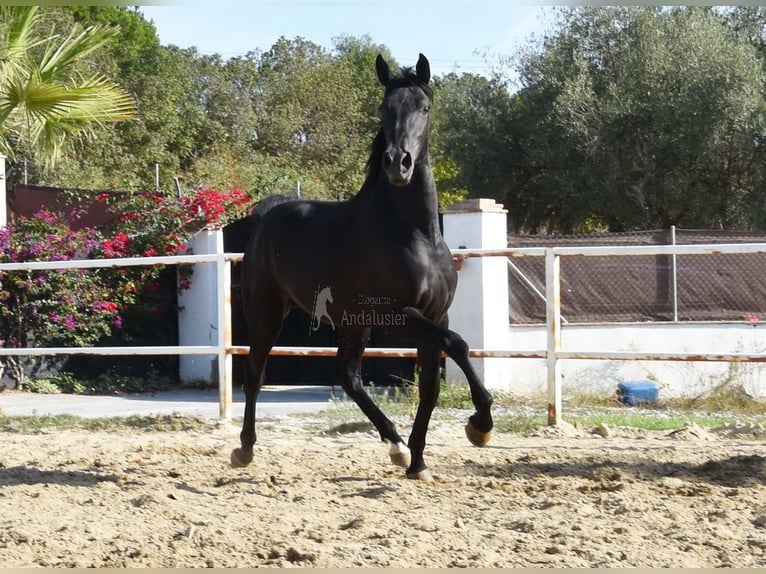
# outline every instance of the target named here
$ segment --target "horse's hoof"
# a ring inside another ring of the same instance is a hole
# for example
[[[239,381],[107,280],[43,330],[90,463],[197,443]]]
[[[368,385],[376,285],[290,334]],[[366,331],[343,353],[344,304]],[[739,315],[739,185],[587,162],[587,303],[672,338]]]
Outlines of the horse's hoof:
[[[416,472],[407,472],[406,475],[408,479],[417,480],[425,482],[434,482],[433,477],[428,469],[426,469]]]
[[[389,451],[389,456],[392,463],[405,469],[409,467],[411,460],[410,452],[407,446],[403,443],[391,443]]]
[[[232,451],[230,459],[232,468],[242,468],[247,466],[252,460],[252,454],[249,456],[245,456],[241,448],[236,448]]]
[[[470,422],[465,425],[465,432],[467,437],[472,444],[478,447],[483,447],[487,445],[490,440],[491,436],[491,431],[484,432],[477,429]]]

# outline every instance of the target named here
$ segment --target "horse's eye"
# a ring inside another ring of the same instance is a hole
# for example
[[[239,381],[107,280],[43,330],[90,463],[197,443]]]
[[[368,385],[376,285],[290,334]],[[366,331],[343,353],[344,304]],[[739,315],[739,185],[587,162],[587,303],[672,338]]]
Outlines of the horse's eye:
[[[425,106],[423,109],[423,114],[428,114],[430,110],[430,106]]]

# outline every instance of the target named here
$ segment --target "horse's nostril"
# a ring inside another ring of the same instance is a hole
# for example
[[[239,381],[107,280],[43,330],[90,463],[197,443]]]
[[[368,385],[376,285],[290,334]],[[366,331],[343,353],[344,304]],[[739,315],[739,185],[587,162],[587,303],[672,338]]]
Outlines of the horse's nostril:
[[[390,152],[386,152],[384,155],[384,162],[387,167],[392,165],[393,161],[393,156]]]
[[[402,160],[401,164],[404,171],[408,171],[412,166],[412,157],[410,153],[406,152],[403,157]]]

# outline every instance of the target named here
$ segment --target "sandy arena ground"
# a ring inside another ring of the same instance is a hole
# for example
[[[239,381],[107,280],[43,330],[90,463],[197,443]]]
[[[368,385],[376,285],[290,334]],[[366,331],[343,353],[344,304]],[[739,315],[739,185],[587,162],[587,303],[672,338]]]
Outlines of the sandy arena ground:
[[[0,566],[5,567],[252,567],[256,566],[497,567],[528,566],[591,567],[766,567],[766,443],[740,433],[713,433],[693,428],[671,434],[613,429],[606,438],[570,428],[540,430],[534,438],[496,433],[487,449],[472,448],[463,435],[463,421],[433,421],[426,455],[435,483],[406,480],[403,470],[388,463],[387,448],[366,424],[336,429],[286,418],[260,423],[255,463],[245,469],[229,468],[229,453],[238,442],[239,427],[206,423],[191,432],[140,431],[112,433],[74,431],[33,434],[0,433]]]

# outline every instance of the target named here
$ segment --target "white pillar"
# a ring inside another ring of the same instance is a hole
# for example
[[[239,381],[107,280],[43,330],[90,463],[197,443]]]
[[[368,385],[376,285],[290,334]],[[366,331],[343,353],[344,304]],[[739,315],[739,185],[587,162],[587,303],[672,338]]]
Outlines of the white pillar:
[[[5,167],[6,156],[0,153],[0,228],[7,226],[7,211],[6,178],[6,165]]]
[[[191,280],[191,288],[179,293],[178,302],[180,308],[178,317],[179,327],[179,346],[218,345],[217,274],[217,266],[213,263],[199,263],[194,265]],[[217,383],[218,374],[215,356],[199,355],[181,355],[179,359],[180,381],[185,382],[200,380]],[[219,230],[204,230],[195,235],[189,245],[193,254],[224,254],[223,241],[223,232]]]
[[[508,273],[506,257],[463,258],[458,274],[458,283],[454,300],[449,312],[450,328],[460,334],[472,349],[489,349],[494,350],[510,348]],[[507,249],[507,210],[492,199],[470,199],[458,202],[447,209],[443,216],[443,227],[445,240],[450,248]],[[487,387],[508,390],[510,385],[510,360],[499,358],[471,359],[477,372]],[[451,359],[446,361],[446,376],[448,382],[466,382],[463,373]]]

